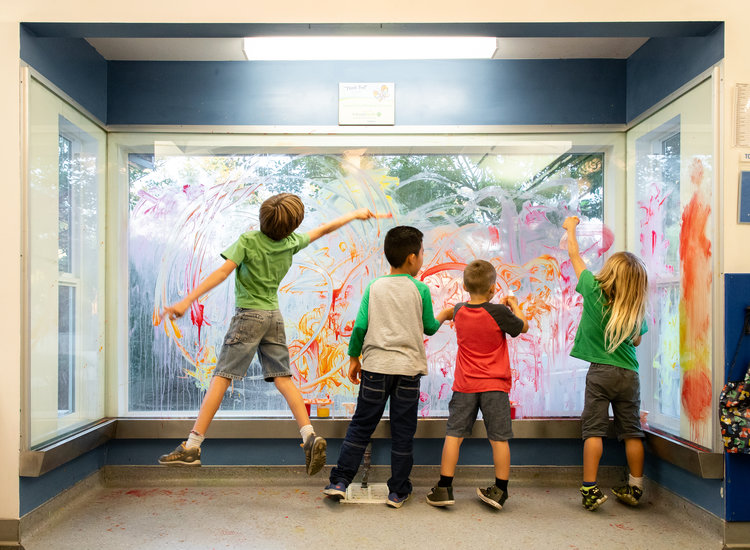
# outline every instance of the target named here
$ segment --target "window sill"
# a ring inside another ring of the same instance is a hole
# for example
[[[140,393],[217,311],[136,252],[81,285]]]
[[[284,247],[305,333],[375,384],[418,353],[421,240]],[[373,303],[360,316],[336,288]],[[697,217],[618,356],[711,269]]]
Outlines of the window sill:
[[[19,476],[24,477],[39,477],[60,466],[100,446],[114,437],[117,423],[117,419],[102,419],[102,420],[60,440],[35,450],[25,450],[20,453],[20,461]]]
[[[21,452],[20,475],[24,477],[38,477],[113,439],[181,439],[192,429],[193,419],[133,418],[106,419],[84,430],[41,449]],[[678,466],[699,477],[711,479],[722,479],[724,474],[723,453],[714,453],[695,448],[656,432],[646,431],[646,441],[649,451],[660,459]],[[276,419],[266,418],[240,419],[220,418],[212,421],[210,437],[218,439],[291,439],[299,437],[299,431],[293,419]],[[581,424],[579,418],[528,418],[513,421],[514,439],[581,439]],[[313,417],[312,421],[316,431],[321,436],[332,439],[344,439],[350,418],[320,419]],[[445,434],[447,418],[420,419],[415,438],[442,439]],[[372,437],[378,439],[390,438],[390,422],[386,419],[380,422]],[[486,438],[486,431],[483,421],[477,421],[469,438]],[[613,425],[610,420],[609,437],[614,437]]]

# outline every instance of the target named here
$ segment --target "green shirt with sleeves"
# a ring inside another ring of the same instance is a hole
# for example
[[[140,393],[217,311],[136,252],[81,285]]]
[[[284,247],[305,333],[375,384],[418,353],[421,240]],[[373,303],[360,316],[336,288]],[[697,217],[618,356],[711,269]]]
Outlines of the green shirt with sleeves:
[[[282,240],[276,241],[257,230],[244,233],[220,255],[225,259],[230,260],[238,265],[235,275],[235,307],[264,310],[278,310],[278,290],[280,283],[292,265],[293,255],[309,245],[310,239],[308,234],[293,233]]]
[[[581,320],[577,330],[571,355],[589,362],[613,365],[638,372],[638,364],[635,347],[632,341],[632,337],[625,340],[611,353],[607,353],[604,336],[605,328],[610,316],[609,308],[605,306],[606,300],[598,282],[590,270],[584,270],[580,276],[575,290],[583,296],[583,310]],[[641,336],[647,331],[647,325],[644,319],[640,329]]]
[[[354,357],[363,356],[363,370],[386,374],[410,376],[427,373],[427,365],[424,344],[424,334],[430,335],[435,334],[440,327],[440,323],[434,315],[429,286],[407,274],[395,274],[377,278],[369,284],[364,293],[351,335],[348,351],[348,355]]]

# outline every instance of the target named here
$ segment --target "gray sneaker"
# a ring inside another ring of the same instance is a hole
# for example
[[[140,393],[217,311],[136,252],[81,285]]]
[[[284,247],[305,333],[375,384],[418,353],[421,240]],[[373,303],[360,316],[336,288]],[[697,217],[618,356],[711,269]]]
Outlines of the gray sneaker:
[[[442,507],[455,504],[452,487],[443,487],[435,485],[430,491],[426,497],[427,503],[433,506]]]
[[[171,453],[160,456],[158,462],[163,465],[176,465],[199,466],[201,465],[200,457],[201,453],[200,447],[187,448],[184,441],[171,452]]]
[[[324,438],[314,434],[308,438],[302,446],[305,454],[306,470],[308,475],[314,475],[320,471],[326,463],[326,453],[327,443]]]
[[[508,493],[502,490],[494,484],[485,489],[477,488],[477,496],[484,502],[496,509],[500,510],[508,497]]]

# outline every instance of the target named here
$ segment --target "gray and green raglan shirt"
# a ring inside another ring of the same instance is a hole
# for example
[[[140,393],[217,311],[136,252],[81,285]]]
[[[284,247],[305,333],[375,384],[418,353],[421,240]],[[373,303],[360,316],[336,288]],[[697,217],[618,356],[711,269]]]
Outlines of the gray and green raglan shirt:
[[[392,375],[408,375],[427,374],[427,363],[424,342],[424,334],[434,335],[440,327],[440,322],[434,317],[430,291],[428,286],[407,274],[398,274],[380,277],[371,282],[365,290],[352,333],[347,355],[354,357],[363,356],[363,370]]]

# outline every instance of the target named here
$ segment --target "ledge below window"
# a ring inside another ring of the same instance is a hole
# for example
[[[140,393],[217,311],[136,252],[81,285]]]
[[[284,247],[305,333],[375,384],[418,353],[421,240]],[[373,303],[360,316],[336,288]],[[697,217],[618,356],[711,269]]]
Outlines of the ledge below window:
[[[181,439],[192,429],[194,419],[119,418],[115,419],[106,419],[75,434],[40,449],[21,452],[20,475],[24,477],[38,477],[113,439]],[[646,431],[647,447],[651,453],[663,460],[686,470],[696,476],[711,479],[723,479],[724,470],[723,453],[713,453],[690,446],[659,433]],[[299,437],[299,431],[295,422],[290,419],[237,419],[219,418],[211,423],[210,437],[217,439],[293,439]],[[514,439],[581,439],[581,419],[573,418],[513,419]],[[312,422],[317,434],[330,439],[343,439],[350,419],[318,419],[313,417]],[[416,435],[417,439],[442,439],[445,434],[447,418],[419,419]],[[390,422],[386,419],[381,421],[374,433],[372,438],[381,439],[390,438]],[[477,420],[470,438],[486,438],[484,423]],[[609,437],[614,437],[613,425],[610,421]]]

